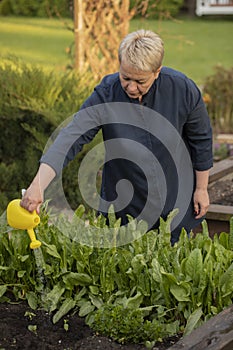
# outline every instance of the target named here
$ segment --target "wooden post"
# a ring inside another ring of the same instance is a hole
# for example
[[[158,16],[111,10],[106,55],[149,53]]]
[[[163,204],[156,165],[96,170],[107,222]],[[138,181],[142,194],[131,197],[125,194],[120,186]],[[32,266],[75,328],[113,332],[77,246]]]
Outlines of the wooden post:
[[[130,0],[123,0],[122,5],[122,18],[126,19],[125,20],[121,22],[123,23],[122,38],[127,34],[128,34],[129,26],[129,14]]]
[[[83,14],[84,8],[83,4],[83,0],[74,0],[74,27],[75,47],[75,53],[74,68],[80,71],[83,69],[84,65],[84,33]]]
[[[81,73],[88,70],[93,73],[94,78],[99,79],[105,74],[108,74],[118,69],[118,46],[122,38],[128,33],[129,25],[129,21],[135,13],[139,13],[141,10],[141,0],[135,0],[135,5],[129,12],[130,0],[73,0],[74,16],[74,68]],[[143,0],[143,10],[147,9],[148,1],[150,0]]]

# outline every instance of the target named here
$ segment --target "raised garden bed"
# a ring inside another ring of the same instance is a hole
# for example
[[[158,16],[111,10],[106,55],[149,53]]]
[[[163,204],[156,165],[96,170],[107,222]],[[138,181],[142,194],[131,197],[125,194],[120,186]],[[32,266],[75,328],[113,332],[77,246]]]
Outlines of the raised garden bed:
[[[46,312],[42,310],[31,310],[26,302],[19,304],[10,304],[4,303],[0,304],[0,312],[1,316],[0,327],[0,349],[24,349],[53,350],[58,349],[107,350],[115,349],[134,350],[145,350],[146,346],[138,344],[120,344],[111,340],[110,338],[100,336],[93,331],[85,324],[84,319],[75,314],[69,314],[54,325],[52,321],[52,317]],[[225,310],[189,335],[181,339],[179,334],[161,343],[156,343],[153,349],[160,350],[171,349],[177,350],[181,349],[216,350],[229,350],[233,348],[233,333],[232,329],[233,325],[232,313],[233,309],[229,307],[229,311]],[[229,226],[229,219],[233,214],[232,196],[227,195],[232,192],[232,185],[233,159],[227,159],[227,160],[217,163],[211,171],[210,182],[210,187],[211,205],[207,217],[207,222],[210,230],[213,223],[213,233],[227,231],[222,226],[217,229],[216,222]],[[230,200],[226,204],[222,205],[223,201]],[[221,198],[219,204],[217,203],[217,198]]]

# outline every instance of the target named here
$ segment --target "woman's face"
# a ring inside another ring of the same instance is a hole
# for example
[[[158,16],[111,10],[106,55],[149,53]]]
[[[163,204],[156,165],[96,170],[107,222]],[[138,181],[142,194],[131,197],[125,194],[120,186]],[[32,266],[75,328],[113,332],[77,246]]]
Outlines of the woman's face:
[[[122,61],[120,65],[119,76],[122,87],[129,97],[141,100],[142,96],[146,94],[152,85],[155,79],[157,79],[160,71],[161,67],[155,72],[151,72],[138,70],[133,67]]]

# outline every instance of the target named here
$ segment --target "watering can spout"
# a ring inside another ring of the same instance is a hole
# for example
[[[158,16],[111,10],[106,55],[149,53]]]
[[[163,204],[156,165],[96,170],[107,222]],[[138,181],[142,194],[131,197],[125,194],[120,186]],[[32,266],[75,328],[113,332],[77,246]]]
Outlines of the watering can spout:
[[[40,218],[38,214],[34,211],[31,213],[22,207],[21,207],[20,203],[21,199],[15,199],[8,204],[7,209],[7,221],[9,225],[13,228],[18,229],[27,230],[29,236],[31,240],[30,247],[31,249],[35,249],[40,247],[42,243],[38,240],[37,240],[33,229],[40,223]]]

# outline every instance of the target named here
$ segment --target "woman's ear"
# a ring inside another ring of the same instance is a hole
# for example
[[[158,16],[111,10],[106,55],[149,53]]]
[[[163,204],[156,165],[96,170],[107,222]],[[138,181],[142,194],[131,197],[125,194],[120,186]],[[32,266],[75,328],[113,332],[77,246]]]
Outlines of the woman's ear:
[[[162,68],[162,66],[160,66],[154,73],[155,79],[157,79],[159,75]]]

